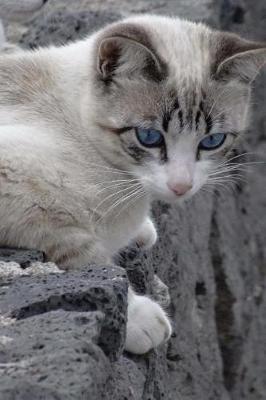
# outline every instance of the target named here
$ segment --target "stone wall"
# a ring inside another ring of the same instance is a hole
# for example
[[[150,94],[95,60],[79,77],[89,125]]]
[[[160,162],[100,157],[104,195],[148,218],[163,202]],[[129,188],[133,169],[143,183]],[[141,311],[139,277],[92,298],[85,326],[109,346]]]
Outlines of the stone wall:
[[[163,302],[158,292],[154,272],[168,287],[171,298],[169,310],[174,326],[174,334],[168,344],[144,356],[134,356],[124,353],[127,278],[123,269],[104,266],[87,266],[80,272],[62,273],[52,263],[44,263],[44,255],[38,252],[2,250],[0,256],[0,400],[76,399],[102,400],[266,400],[266,297],[265,293],[266,267],[266,196],[265,165],[254,165],[246,175],[246,179],[233,190],[200,193],[188,204],[180,208],[156,203],[154,211],[160,234],[159,241],[152,251],[141,255],[135,248],[125,250],[119,259],[137,290],[148,293]],[[265,40],[266,4],[264,0],[186,0],[138,0],[132,1],[106,0],[50,0],[27,20],[10,22],[1,10],[1,3],[9,0],[0,0],[0,15],[6,24],[8,37],[26,47],[64,42],[81,37],[106,23],[131,13],[149,12],[180,15],[195,20],[203,20],[216,27],[238,32],[251,38]],[[253,152],[251,159],[265,161],[266,141],[266,73],[262,73],[254,88],[254,113],[243,151]]]

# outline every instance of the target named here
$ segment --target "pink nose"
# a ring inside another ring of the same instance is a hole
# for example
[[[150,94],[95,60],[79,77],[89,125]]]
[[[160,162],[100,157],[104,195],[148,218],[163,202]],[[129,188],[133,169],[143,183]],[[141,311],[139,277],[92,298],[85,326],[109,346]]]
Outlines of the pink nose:
[[[184,195],[187,192],[192,188],[192,184],[188,183],[171,184],[169,183],[167,184],[170,190],[171,190],[178,196]]]

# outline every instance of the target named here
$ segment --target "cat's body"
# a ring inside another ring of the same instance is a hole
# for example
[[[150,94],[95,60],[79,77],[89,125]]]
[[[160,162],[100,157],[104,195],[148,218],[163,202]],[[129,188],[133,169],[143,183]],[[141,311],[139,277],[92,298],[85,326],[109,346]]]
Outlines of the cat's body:
[[[84,72],[89,67],[70,55],[69,69],[60,64],[56,67],[57,58],[60,53],[57,49],[52,51],[44,51],[43,59],[36,52],[37,60],[29,52],[29,65],[23,60],[25,70],[30,88],[25,88],[25,97],[30,96],[29,91],[33,88],[31,107],[24,112],[23,107],[26,98],[20,98],[21,103],[13,106],[1,107],[0,118],[2,122],[0,139],[2,148],[1,157],[1,178],[6,184],[10,183],[7,200],[8,205],[2,208],[0,242],[8,245],[14,243],[19,246],[28,246],[44,250],[49,258],[53,259],[61,265],[65,264],[59,257],[67,257],[68,251],[79,250],[80,246],[71,235],[71,229],[76,232],[79,228],[84,238],[84,245],[88,244],[91,252],[91,238],[97,246],[95,251],[96,261],[111,261],[111,257],[135,237],[149,209],[148,198],[143,198],[126,210],[110,224],[110,220],[114,215],[107,216],[101,221],[97,222],[115,199],[117,188],[111,193],[111,187],[107,194],[111,196],[101,207],[99,203],[106,197],[106,191],[102,190],[102,196],[96,194],[101,190],[110,186],[110,182],[132,177],[113,170],[115,167],[106,162],[94,149],[87,136],[88,132],[82,124],[80,109],[85,87]],[[41,98],[42,93],[38,93],[38,79],[44,79],[42,91],[50,85],[45,99]],[[19,191],[24,186],[24,191],[18,208],[17,197],[16,177],[19,172]],[[84,254],[83,259],[73,259],[73,267],[88,263],[88,255]],[[14,177],[11,166],[16,164],[16,154],[23,154],[23,159],[19,158]],[[10,231],[10,213],[16,222],[16,229]],[[62,255],[54,256],[56,240],[58,241]],[[8,73],[11,77],[10,81],[5,82],[7,87],[11,88],[13,72],[11,67]],[[62,241],[67,241],[68,233],[71,237],[63,250]],[[49,75],[50,82],[46,82],[41,73]],[[51,69],[44,63],[47,56]],[[14,69],[18,68],[17,58],[15,59]],[[60,231],[65,229],[67,223],[67,232],[61,234]],[[62,53],[67,53],[68,48],[62,48]],[[78,89],[76,93],[71,92],[73,87]],[[65,82],[59,82],[63,74]],[[45,240],[44,234],[52,237]],[[27,212],[31,204],[33,209]],[[41,65],[42,72],[38,72]],[[120,189],[125,189],[124,184]],[[73,243],[73,249],[69,248]],[[82,78],[77,79],[75,75]]]
[[[0,58],[0,245],[42,249],[49,258],[64,268],[80,267],[91,262],[109,264],[120,249],[135,240],[149,248],[156,240],[156,231],[149,217],[151,199],[158,197],[171,201],[192,196],[208,179],[208,172],[214,160],[196,158],[197,143],[202,139],[196,131],[203,131],[210,135],[222,125],[235,136],[245,128],[249,87],[239,70],[240,80],[224,78],[231,61],[223,71],[221,65],[237,53],[256,48],[260,60],[262,46],[244,42],[231,46],[234,40],[229,36],[227,50],[224,43],[219,54],[219,37],[204,26],[162,17],[149,16],[135,18],[112,26],[84,40],[64,47],[43,49],[33,52],[21,52]],[[145,352],[169,337],[171,328],[165,313],[157,304],[143,296],[137,296],[130,290],[129,299],[127,349],[137,353]],[[161,130],[157,116],[167,135],[158,145],[144,143],[151,123],[154,130],[148,141]],[[222,120],[210,117],[213,111],[217,112],[228,103],[233,107]],[[234,139],[225,138],[227,145],[217,157],[219,161]],[[247,60],[249,78],[256,73],[254,66]],[[221,67],[222,80],[209,78]],[[146,137],[138,142],[132,130],[136,125],[137,134]],[[217,106],[217,90],[222,98]],[[237,67],[233,60],[232,75]]]

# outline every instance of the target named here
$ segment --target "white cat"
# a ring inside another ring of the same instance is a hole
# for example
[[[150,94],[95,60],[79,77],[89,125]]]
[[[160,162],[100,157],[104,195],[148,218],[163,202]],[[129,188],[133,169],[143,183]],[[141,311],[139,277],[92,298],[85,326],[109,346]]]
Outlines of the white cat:
[[[0,57],[0,245],[42,249],[49,258],[63,268],[77,268],[90,263],[110,264],[115,253],[134,240],[148,249],[157,239],[156,229],[149,216],[151,200],[155,198],[173,202],[189,198],[205,184],[214,183],[226,174],[228,165],[225,157],[246,125],[250,85],[266,58],[266,50],[264,44],[249,42],[231,34],[214,31],[203,25],[172,18],[148,15],[135,17],[110,25],[86,39],[69,45],[13,54]],[[168,339],[171,334],[171,325],[166,314],[160,306],[146,296],[138,296],[130,288],[129,297],[126,349],[134,353],[144,353]]]

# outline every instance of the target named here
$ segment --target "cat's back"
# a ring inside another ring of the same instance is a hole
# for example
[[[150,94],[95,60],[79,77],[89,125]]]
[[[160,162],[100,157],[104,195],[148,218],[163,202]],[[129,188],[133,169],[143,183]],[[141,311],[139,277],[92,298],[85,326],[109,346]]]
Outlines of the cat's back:
[[[35,52],[19,50],[11,54],[2,54],[0,58],[0,95],[1,107],[7,105],[20,105],[21,103],[25,103],[31,99],[39,92],[45,90],[53,83],[54,84],[52,71],[48,63],[48,58],[40,52]]]
[[[70,131],[77,132],[79,128],[79,119],[77,115],[77,109],[70,103],[77,104],[68,97],[68,92],[73,92],[65,66],[67,58],[67,49],[48,48],[35,51],[19,51],[9,55],[0,56],[0,197],[5,191],[14,192],[17,186],[21,193],[29,193],[33,198],[32,189],[29,184],[33,178],[38,180],[41,186],[44,181],[47,193],[57,186],[63,173],[70,177],[74,175],[74,166],[78,168],[75,158],[81,159],[81,157],[74,157],[75,141],[65,137]],[[12,187],[7,186],[12,179]],[[5,178],[8,170],[8,180]]]
[[[56,78],[52,71],[57,69],[55,64],[53,70],[48,62],[48,59],[37,52],[35,54],[31,52],[18,51],[13,54],[0,56],[0,124],[19,123],[26,120],[31,121],[37,116],[40,118],[42,113],[46,114],[46,108],[42,107],[45,102],[48,108],[53,98],[53,92],[56,87]]]
[[[0,56],[0,124],[12,123],[16,121],[23,122],[27,119],[31,121],[35,119],[39,121],[43,119],[49,121],[58,119],[62,119],[62,111],[67,110],[66,115],[70,114],[68,108],[74,110],[76,103],[74,97],[75,89],[82,76],[82,67],[79,62],[83,41],[68,46],[44,48],[32,51],[26,50],[19,50],[14,53]]]

